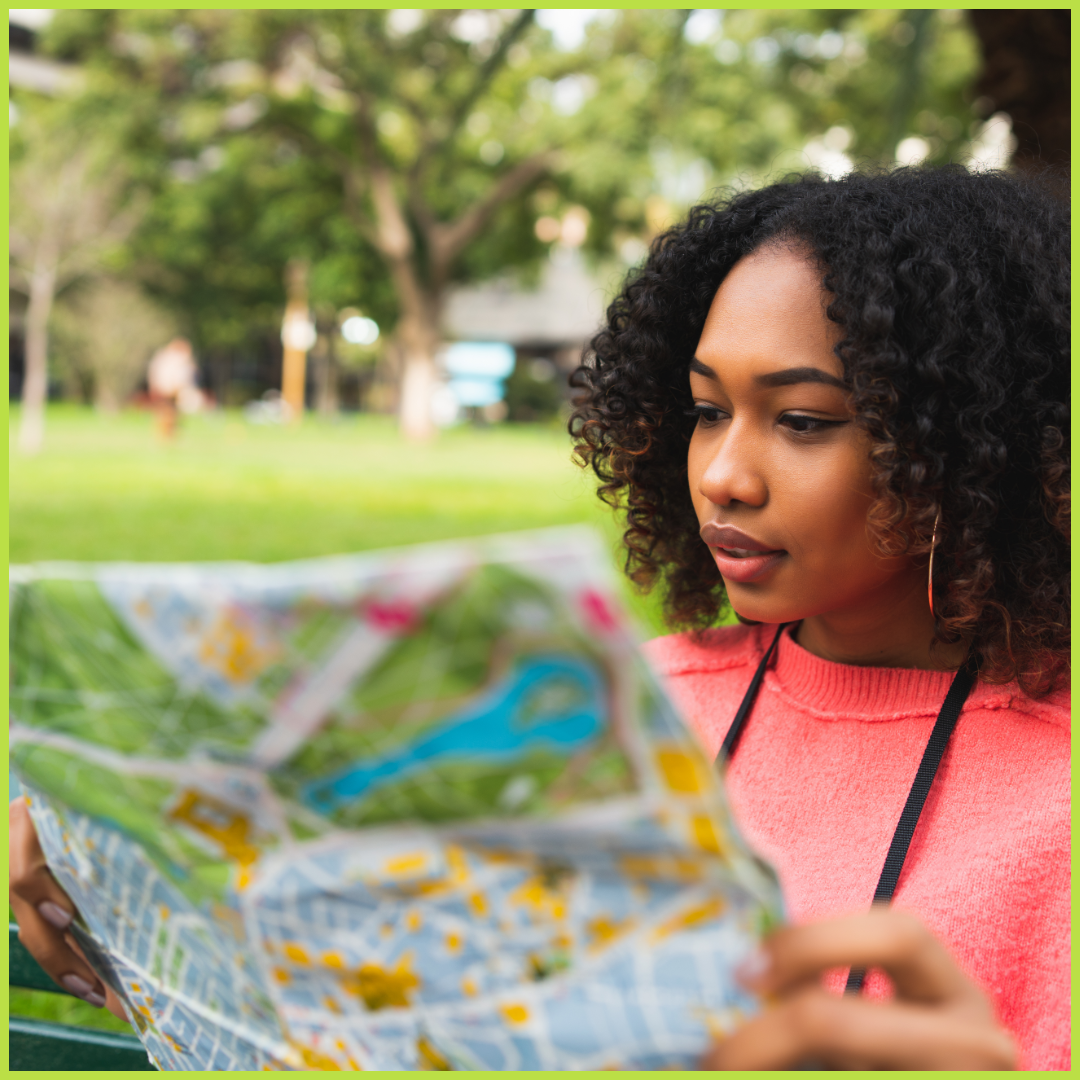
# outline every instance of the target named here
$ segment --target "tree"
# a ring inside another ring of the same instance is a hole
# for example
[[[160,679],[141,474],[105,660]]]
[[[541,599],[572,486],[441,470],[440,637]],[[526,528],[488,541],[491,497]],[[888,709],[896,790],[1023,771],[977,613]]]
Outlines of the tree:
[[[91,73],[85,100],[121,125],[143,181],[159,185],[161,210],[133,244],[153,284],[224,329],[246,311],[235,281],[249,281],[264,311],[281,302],[280,271],[289,256],[311,259],[313,301],[354,303],[343,283],[365,290],[396,324],[392,351],[402,356],[401,414],[407,432],[421,438],[431,430],[426,402],[447,288],[513,267],[525,273],[572,233],[592,258],[633,262],[656,231],[718,183],[751,182],[809,164],[833,171],[854,159],[892,160],[899,133],[916,137],[928,160],[944,161],[962,154],[973,118],[967,94],[978,59],[973,37],[961,13],[874,11],[613,11],[596,17],[580,44],[561,47],[528,11],[67,11],[57,15],[46,41],[57,54],[83,63]],[[320,266],[335,285],[320,297]]]
[[[58,18],[54,41],[60,50],[74,46],[87,56],[87,35],[115,59],[119,47],[129,75],[155,84],[164,101],[181,86],[187,93],[187,120],[202,110],[204,137],[224,135],[237,106],[259,94],[268,107],[253,138],[268,131],[300,146],[311,167],[334,170],[342,193],[341,203],[357,234],[381,257],[394,288],[397,310],[396,340],[404,357],[401,398],[403,427],[410,436],[425,437],[431,429],[428,407],[443,297],[462,252],[489,224],[501,207],[533,183],[551,163],[550,152],[529,153],[496,173],[474,159],[470,183],[456,185],[449,201],[445,174],[472,109],[502,68],[507,52],[531,20],[531,12],[520,13],[498,38],[485,62],[477,66],[468,58],[469,42],[447,31],[457,12],[434,12],[428,21],[439,26],[425,34],[397,32],[384,12],[366,11],[186,13],[182,28],[166,13],[108,13],[108,17],[73,14],[66,29]],[[91,85],[91,94],[118,94],[115,70]],[[388,134],[388,116],[414,125],[407,139]],[[447,66],[443,88],[415,76],[442,66]],[[423,46],[438,45],[445,55],[424,68]],[[207,106],[218,105],[217,125],[206,126]],[[200,47],[185,50],[179,28],[187,31]]]
[[[269,72],[273,97],[268,123],[298,139],[312,157],[336,169],[341,178],[346,210],[360,235],[380,253],[393,283],[399,310],[396,335],[402,363],[400,399],[401,427],[408,438],[425,439],[433,433],[430,402],[436,378],[435,355],[441,341],[441,317],[445,294],[462,253],[486,229],[501,208],[535,183],[555,162],[550,147],[523,154],[478,182],[478,170],[448,198],[447,175],[453,163],[461,180],[462,134],[475,106],[487,96],[511,49],[532,21],[533,11],[520,11],[508,24],[475,11],[476,31],[462,27],[460,12],[430,12],[426,19],[402,21],[401,14],[351,11],[260,18],[255,29],[261,40],[255,54]],[[480,63],[469,63],[469,45],[482,45]],[[338,114],[320,107],[319,96],[337,101]],[[488,153],[490,167],[497,165],[495,150]]]
[[[95,405],[101,412],[114,413],[144,375],[153,350],[165,344],[176,330],[172,319],[135,284],[100,275],[63,298],[56,308],[57,336],[63,344],[70,364],[92,383]]]
[[[48,380],[48,321],[57,292],[93,270],[130,235],[142,212],[143,202],[127,193],[124,172],[110,165],[104,146],[89,137],[74,148],[62,121],[44,109],[20,119],[10,173],[10,207],[9,242],[11,283],[28,297],[26,324],[26,364],[18,447],[24,453],[38,453],[44,441],[44,411]]]
[[[1010,115],[1017,144],[1014,159],[1018,167],[1026,171],[1039,171],[1047,165],[1069,168],[1071,131],[1070,56],[1070,31],[1071,13],[1068,9],[973,10],[969,14],[981,45],[984,61],[976,91],[990,100],[991,108],[1003,110]]]

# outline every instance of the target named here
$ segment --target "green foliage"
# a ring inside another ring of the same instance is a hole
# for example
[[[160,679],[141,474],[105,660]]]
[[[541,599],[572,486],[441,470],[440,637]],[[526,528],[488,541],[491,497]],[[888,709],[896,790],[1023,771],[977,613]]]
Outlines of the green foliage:
[[[855,162],[890,163],[899,138],[920,134],[930,139],[930,161],[939,163],[963,156],[973,119],[970,89],[978,64],[976,42],[961,12],[933,12],[918,43],[910,39],[912,13],[896,11],[745,10],[717,12],[708,34],[685,22],[686,11],[627,11],[608,24],[594,24],[581,51],[592,58],[595,93],[569,122],[574,195],[594,216],[588,245],[599,254],[631,235],[649,236],[716,185],[751,185],[818,164],[822,137],[834,127],[833,142]],[[905,97],[903,79],[914,80],[913,94]]]
[[[69,104],[72,125],[119,141],[133,182],[153,192],[153,205],[127,252],[129,267],[181,314],[198,349],[237,349],[252,333],[276,334],[283,300],[282,269],[291,256],[310,260],[312,301],[325,307],[356,306],[389,330],[399,313],[403,294],[380,245],[371,176],[384,164],[411,236],[419,279],[438,292],[438,274],[465,283],[516,267],[528,278],[554,241],[536,237],[537,217],[563,218],[575,206],[588,211],[587,249],[595,259],[637,260],[644,242],[718,184],[749,184],[846,154],[852,161],[889,162],[901,137],[923,137],[933,163],[961,158],[977,119],[970,101],[978,49],[963,12],[854,10],[610,11],[593,20],[580,47],[564,52],[528,12],[429,10],[414,15],[377,9],[291,10],[60,10],[43,38],[52,54],[83,66],[86,90]],[[505,183],[513,188],[442,270],[431,244]],[[551,153],[528,179],[514,187],[515,172]]]

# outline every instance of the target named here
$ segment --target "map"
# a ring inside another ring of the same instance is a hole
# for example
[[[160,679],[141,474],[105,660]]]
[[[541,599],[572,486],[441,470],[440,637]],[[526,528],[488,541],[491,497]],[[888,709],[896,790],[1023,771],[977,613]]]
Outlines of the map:
[[[354,1070],[652,1069],[692,1067],[708,1045],[759,1006],[733,979],[733,969],[783,912],[776,878],[737,835],[718,775],[642,658],[600,538],[572,527],[285,564],[42,564],[10,571],[11,757],[51,868],[81,912],[75,931],[161,1070]]]

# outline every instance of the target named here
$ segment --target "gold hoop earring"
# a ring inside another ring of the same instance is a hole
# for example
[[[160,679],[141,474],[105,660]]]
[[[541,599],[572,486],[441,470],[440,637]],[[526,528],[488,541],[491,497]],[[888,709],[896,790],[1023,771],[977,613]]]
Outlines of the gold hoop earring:
[[[928,572],[928,598],[931,615],[934,616],[933,588],[933,565],[934,553],[936,546],[936,536],[941,514],[940,509],[935,518],[932,535],[930,558]]]

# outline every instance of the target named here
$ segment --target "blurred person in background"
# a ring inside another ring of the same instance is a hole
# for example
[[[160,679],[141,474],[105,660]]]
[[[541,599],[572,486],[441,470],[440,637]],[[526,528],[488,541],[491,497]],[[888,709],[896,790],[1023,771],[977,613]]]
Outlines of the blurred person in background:
[[[180,411],[194,411],[201,396],[196,383],[197,369],[191,344],[187,339],[177,337],[154,353],[149,363],[147,379],[151,402],[156,412],[158,432],[161,438],[167,441],[174,439]]]

